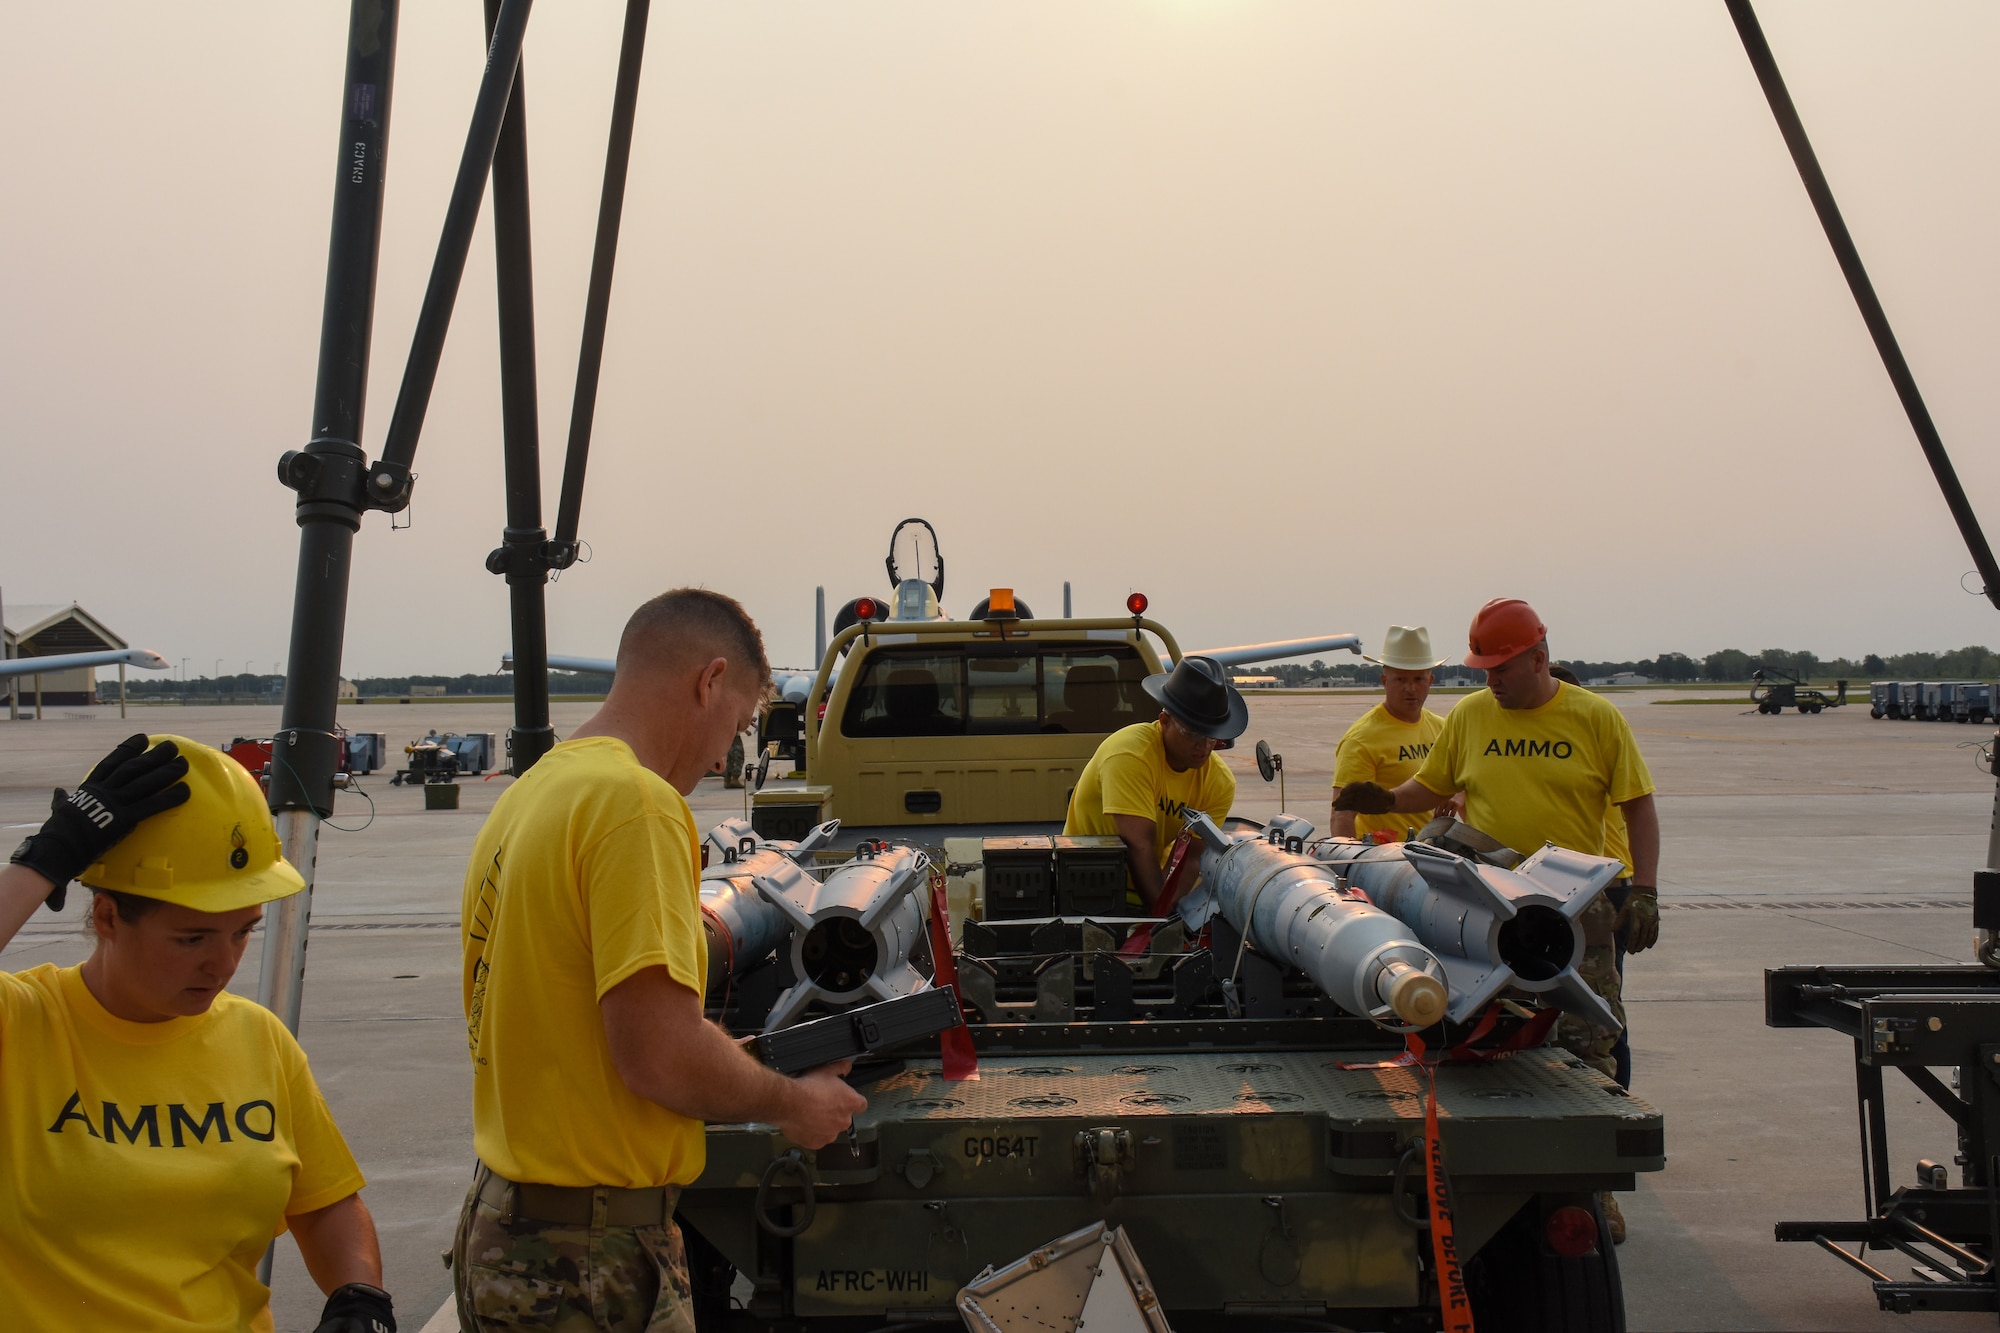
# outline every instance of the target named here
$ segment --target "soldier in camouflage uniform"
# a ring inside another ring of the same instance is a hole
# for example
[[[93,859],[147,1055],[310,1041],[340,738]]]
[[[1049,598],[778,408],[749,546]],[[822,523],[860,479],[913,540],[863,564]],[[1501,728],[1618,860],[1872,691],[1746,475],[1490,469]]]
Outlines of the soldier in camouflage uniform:
[[[676,1190],[664,1192],[663,1206],[668,1225],[552,1227],[532,1219],[509,1217],[510,1200],[503,1190],[498,1203],[479,1197],[483,1188],[491,1197],[490,1172],[480,1169],[453,1241],[452,1265],[463,1276],[457,1285],[460,1328],[474,1333],[485,1324],[519,1325],[572,1333],[601,1329],[608,1333],[695,1333],[688,1269],[680,1230],[670,1222]]]
[[[703,1171],[706,1120],[769,1122],[800,1148],[819,1148],[846,1130],[866,1099],[842,1082],[846,1061],[790,1079],[762,1066],[703,1014],[708,958],[699,897],[698,835],[685,798],[753,721],[770,679],[760,635],[737,602],[707,590],[678,589],[647,602],[632,617],[620,642],[615,680],[601,708],[500,797],[477,837],[462,897],[463,1000],[473,1077],[473,1139],[479,1162],[454,1243],[454,1288],[462,1333],[532,1326],[572,1333],[694,1333],[688,1267],[673,1215],[680,1189]]]
[[[1625,822],[1617,805],[1607,808],[1603,854],[1626,862],[1626,873],[1586,910],[1581,922],[1585,935],[1585,954],[1578,967],[1579,974],[1608,1003],[1622,1027],[1613,1034],[1567,1014],[1560,1021],[1553,1040],[1628,1089],[1631,1081],[1629,1027],[1621,995],[1625,953],[1642,951],[1658,941],[1658,898],[1650,892],[1634,893],[1630,864],[1632,857]],[[1566,667],[1551,665],[1550,677],[1571,686],[1581,686],[1577,677]]]
[[[1577,969],[1580,976],[1607,1003],[1622,1026],[1626,1020],[1614,932],[1617,913],[1607,897],[1600,895],[1584,912],[1581,921],[1585,936],[1585,951]],[[1552,1041],[1577,1056],[1608,1077],[1616,1079],[1619,1073],[1615,1054],[1622,1032],[1597,1027],[1575,1013],[1565,1012],[1558,1022]]]

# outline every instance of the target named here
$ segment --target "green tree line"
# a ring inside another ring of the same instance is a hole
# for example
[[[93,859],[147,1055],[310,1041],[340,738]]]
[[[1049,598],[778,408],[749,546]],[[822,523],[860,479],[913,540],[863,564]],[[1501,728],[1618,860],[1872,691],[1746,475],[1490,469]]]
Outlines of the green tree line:
[[[1980,645],[1945,651],[1824,658],[1806,650],[1767,649],[1751,652],[1730,647],[1699,657],[1672,652],[1645,659],[1617,661],[1561,660],[1585,681],[1630,672],[1653,681],[1672,683],[1696,682],[1739,683],[1749,681],[1754,670],[1781,671],[1802,679],[1846,679],[1854,683],[1877,679],[1920,680],[1963,679],[2000,680],[2000,654]],[[1381,668],[1365,663],[1330,663],[1317,659],[1310,664],[1288,663],[1239,668],[1241,674],[1273,675],[1285,686],[1296,687],[1322,683],[1370,685],[1380,684]],[[1448,664],[1437,673],[1440,677],[1463,675],[1482,682],[1485,673]]]
[[[144,676],[130,672],[127,689],[133,699],[197,699],[282,697],[284,677],[276,674],[244,674],[188,680]],[[407,694],[412,686],[443,686],[446,696],[512,695],[514,684],[512,673],[491,674],[382,676],[352,678],[357,691],[363,697],[393,697]],[[599,673],[550,671],[549,678],[551,694],[604,694],[609,688],[611,676]],[[116,699],[118,686],[115,678],[106,681],[100,672],[98,691],[101,698]]]

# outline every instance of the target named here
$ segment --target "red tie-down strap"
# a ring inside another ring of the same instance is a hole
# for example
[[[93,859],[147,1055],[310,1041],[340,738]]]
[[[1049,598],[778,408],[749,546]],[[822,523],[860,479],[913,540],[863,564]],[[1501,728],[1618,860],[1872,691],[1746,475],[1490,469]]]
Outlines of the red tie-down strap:
[[[1200,857],[1194,849],[1195,836],[1185,830],[1176,840],[1170,852],[1161,894],[1153,909],[1153,914],[1163,920],[1171,916],[1176,905],[1196,881]],[[1156,926],[1149,924],[1135,928],[1118,951],[1123,956],[1142,956],[1148,951]]]
[[[934,984],[951,987],[955,1000],[958,995],[958,981],[948,913],[947,876],[943,867],[932,865],[929,872],[930,911],[929,929],[934,968]],[[943,1076],[947,1081],[960,1081],[978,1078],[978,1064],[975,1046],[961,1010],[959,1024],[941,1034],[941,1045]]]

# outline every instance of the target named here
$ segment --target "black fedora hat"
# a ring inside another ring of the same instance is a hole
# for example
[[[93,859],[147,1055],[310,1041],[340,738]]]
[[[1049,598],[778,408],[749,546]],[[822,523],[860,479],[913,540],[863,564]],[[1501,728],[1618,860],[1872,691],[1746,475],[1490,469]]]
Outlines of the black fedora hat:
[[[1171,672],[1150,675],[1142,682],[1147,693],[1190,730],[1212,739],[1233,740],[1248,728],[1248,709],[1242,695],[1229,683],[1224,666],[1210,657],[1191,656],[1182,659]]]

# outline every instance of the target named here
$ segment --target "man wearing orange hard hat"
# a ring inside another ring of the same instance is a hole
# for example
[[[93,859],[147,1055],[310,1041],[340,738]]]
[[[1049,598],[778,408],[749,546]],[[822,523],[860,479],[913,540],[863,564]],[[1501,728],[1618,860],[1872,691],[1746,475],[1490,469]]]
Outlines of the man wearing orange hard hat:
[[[1417,775],[1391,790],[1368,782],[1344,786],[1335,807],[1373,814],[1432,809],[1454,792],[1465,793],[1465,821],[1525,856],[1548,843],[1593,855],[1604,855],[1607,818],[1614,810],[1623,816],[1629,841],[1631,885],[1625,906],[1617,912],[1601,897],[1584,915],[1586,954],[1578,972],[1622,1015],[1622,1002],[1613,946],[1615,931],[1625,931],[1628,952],[1639,952],[1657,942],[1659,827],[1651,777],[1624,716],[1607,699],[1552,677],[1546,627],[1532,607],[1521,599],[1499,598],[1484,604],[1472,621],[1465,665],[1487,671],[1487,688],[1460,699]],[[1555,1039],[1611,1078],[1617,1073],[1612,1051],[1618,1037],[1564,1017]],[[1622,1218],[1612,1221],[1614,1238],[1622,1238]]]

